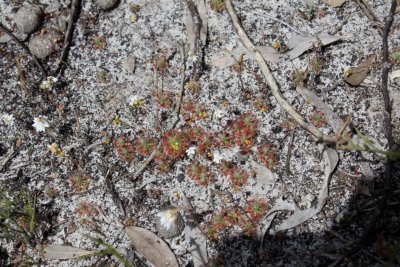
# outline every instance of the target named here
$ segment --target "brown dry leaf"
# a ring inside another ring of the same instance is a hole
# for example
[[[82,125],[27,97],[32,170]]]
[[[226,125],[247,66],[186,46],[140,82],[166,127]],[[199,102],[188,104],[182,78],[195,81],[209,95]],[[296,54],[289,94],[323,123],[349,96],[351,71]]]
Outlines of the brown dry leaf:
[[[339,35],[331,35],[327,33],[321,33],[315,36],[303,34],[299,34],[294,36],[289,40],[287,45],[290,50],[284,54],[288,54],[290,58],[293,59],[298,57],[308,50],[312,48],[314,43],[316,44],[320,41],[323,46],[327,45],[340,40],[348,40],[353,38],[353,34]]]
[[[333,7],[339,7],[343,5],[346,1],[347,0],[323,0],[321,1]]]
[[[346,82],[354,86],[356,86],[360,85],[362,81],[366,78],[372,65],[374,60],[375,60],[375,56],[370,56],[364,61],[356,67],[352,69],[351,74],[349,77],[344,78]]]
[[[156,267],[179,267],[179,265],[174,254],[165,242],[159,237],[155,234],[143,228],[133,226],[125,228],[125,232],[136,249],[138,253],[142,255]]]
[[[48,246],[44,248],[44,257],[48,259],[71,259],[89,255],[94,253],[97,251],[90,251],[74,247],[61,245],[54,244]]]

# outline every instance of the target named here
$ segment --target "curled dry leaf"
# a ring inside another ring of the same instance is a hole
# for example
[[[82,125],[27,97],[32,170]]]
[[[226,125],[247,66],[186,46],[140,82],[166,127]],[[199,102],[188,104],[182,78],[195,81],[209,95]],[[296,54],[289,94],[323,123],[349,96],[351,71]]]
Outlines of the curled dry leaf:
[[[125,232],[138,253],[142,255],[156,267],[179,267],[179,265],[174,254],[165,242],[159,237],[155,234],[143,228],[133,226],[125,228]]]
[[[309,209],[304,210],[300,210],[294,203],[290,203],[283,199],[279,199],[275,204],[269,211],[265,217],[261,222],[262,226],[258,235],[259,240],[262,241],[272,222],[276,212],[281,211],[293,211],[293,213],[276,228],[273,232],[277,233],[276,232],[289,229],[294,227],[308,220],[320,212],[325,203],[328,193],[329,182],[333,172],[339,160],[337,152],[334,150],[329,148],[324,152],[325,168],[325,174],[322,186],[317,198]]]
[[[327,4],[333,7],[339,7],[343,5],[346,1],[347,0],[322,0],[322,2]]]
[[[372,66],[375,59],[375,56],[370,56],[364,61],[356,67],[351,70],[351,74],[347,77],[345,77],[345,81],[350,84],[354,86],[356,86],[360,85],[362,81],[366,78]]]
[[[185,240],[188,246],[188,249],[191,254],[193,259],[193,263],[194,267],[200,267],[205,266],[208,258],[207,253],[207,239],[206,237],[198,226],[196,220],[195,222],[192,218],[189,218],[184,230],[185,232]],[[185,210],[190,212],[193,211],[193,207],[189,200],[186,196],[184,192],[180,188],[181,196],[181,203]],[[189,216],[190,217],[190,213]]]
[[[82,249],[69,246],[60,245],[54,244],[53,244],[44,248],[44,257],[48,259],[60,259],[58,260],[65,259],[70,259],[77,258],[89,255],[94,253],[97,251],[90,251]]]

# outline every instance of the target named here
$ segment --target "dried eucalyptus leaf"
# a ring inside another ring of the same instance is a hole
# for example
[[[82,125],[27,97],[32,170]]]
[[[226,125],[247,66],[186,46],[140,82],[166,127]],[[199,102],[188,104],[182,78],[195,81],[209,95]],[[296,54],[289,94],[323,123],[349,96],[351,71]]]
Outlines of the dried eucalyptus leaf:
[[[275,232],[289,229],[295,227],[300,224],[303,223],[319,213],[325,204],[328,193],[329,182],[333,172],[339,160],[337,152],[335,150],[328,148],[323,155],[325,162],[325,173],[323,182],[322,187],[317,198],[313,204],[310,208],[305,210],[300,210],[297,206],[295,211],[275,229]]]
[[[288,47],[290,50],[284,54],[290,55],[288,56],[293,59],[298,57],[308,50],[312,48],[314,43],[319,43],[319,40],[323,46],[333,43],[340,40],[348,40],[353,38],[353,34],[341,35],[331,35],[327,33],[321,33],[316,36],[314,36],[303,34],[299,34],[292,37],[288,42]]]
[[[44,257],[48,259],[70,259],[77,258],[89,255],[95,253],[94,251],[90,251],[82,249],[69,246],[68,246],[54,244],[48,246],[44,248]]]
[[[125,231],[129,239],[136,249],[138,253],[142,255],[156,267],[179,267],[178,263],[175,256],[167,244],[159,237],[155,234],[143,228],[131,226],[126,228]]]
[[[251,167],[256,174],[256,182],[255,189],[258,193],[262,193],[262,187],[268,188],[272,187],[275,183],[275,179],[274,175],[268,168],[263,165],[259,164],[255,161],[251,161]]]
[[[326,104],[324,103],[322,99],[313,92],[305,88],[300,88],[300,87],[296,89],[307,102],[316,107],[325,114],[325,116],[329,124],[334,130],[336,133],[340,130],[344,123],[342,119]]]
[[[343,5],[346,1],[347,0],[322,0],[322,2],[328,4],[330,6],[335,7],[339,7]]]
[[[345,81],[350,84],[356,86],[360,85],[362,81],[366,78],[372,65],[375,58],[375,56],[370,56],[364,61],[356,67],[352,69],[351,74],[349,77],[345,77]]]

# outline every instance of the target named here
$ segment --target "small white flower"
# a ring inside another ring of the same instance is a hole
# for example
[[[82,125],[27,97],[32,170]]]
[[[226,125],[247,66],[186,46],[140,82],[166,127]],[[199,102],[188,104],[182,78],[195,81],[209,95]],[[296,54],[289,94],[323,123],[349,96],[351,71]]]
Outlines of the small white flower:
[[[314,201],[314,196],[310,194],[306,194],[308,195],[304,196],[299,204],[301,205],[299,206],[306,207],[308,210],[311,207],[312,203],[313,199]]]
[[[219,109],[214,112],[216,113],[214,113],[216,118],[220,119],[228,114],[225,112],[227,111]]]
[[[197,56],[190,51],[189,51],[188,55],[188,59],[194,63],[196,63],[198,60],[198,56]]]
[[[46,78],[48,79],[44,81],[39,85],[40,89],[51,89],[53,86],[58,80],[56,77],[50,76]]]
[[[3,123],[7,126],[13,126],[15,121],[15,120],[12,114],[3,114],[1,118],[2,118]]]
[[[35,129],[37,132],[41,132],[46,130],[46,128],[50,127],[49,123],[47,122],[47,118],[43,116],[39,116],[39,117],[34,118],[34,124],[32,125]]]
[[[130,97],[129,100],[129,105],[132,106],[136,103],[135,102],[139,101],[141,99],[136,95],[134,95]]]
[[[186,152],[189,157],[191,157],[195,154],[196,150],[196,147],[194,146],[190,147],[186,150]]]
[[[173,210],[168,210],[157,213],[158,218],[159,216],[159,221],[162,227],[168,230],[175,225],[176,221],[177,217],[178,219],[179,210],[177,209],[171,209]]]
[[[223,155],[217,150],[215,150],[211,153],[213,153],[213,162],[216,163],[220,163],[222,159],[223,160],[224,159]]]

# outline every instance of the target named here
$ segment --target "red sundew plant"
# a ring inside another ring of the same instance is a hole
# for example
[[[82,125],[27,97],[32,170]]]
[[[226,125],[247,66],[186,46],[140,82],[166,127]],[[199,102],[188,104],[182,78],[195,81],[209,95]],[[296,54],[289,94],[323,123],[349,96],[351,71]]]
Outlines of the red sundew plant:
[[[234,167],[232,162],[227,162],[229,161],[222,160],[221,163],[220,170],[222,175],[225,176],[229,176],[230,173],[233,168]]]
[[[160,107],[166,109],[172,108],[173,104],[173,93],[169,92],[159,92],[161,93],[156,93],[154,94]]]
[[[184,132],[175,129],[170,131],[166,133],[165,134],[163,138],[162,148],[162,152],[168,157],[175,159],[180,157],[184,155],[189,146],[189,140],[188,135]]]
[[[260,159],[267,168],[272,169],[277,165],[277,153],[275,149],[273,149],[271,144],[266,144],[268,145],[263,145],[262,147],[258,149],[258,154]]]
[[[223,210],[217,214],[214,215],[213,219],[214,225],[218,230],[222,231],[231,226],[228,216],[227,217],[228,212],[227,210]]]
[[[230,180],[235,189],[236,189],[242,186],[247,182],[249,177],[248,173],[244,170],[239,168],[234,168],[230,170],[229,175]]]
[[[266,215],[267,211],[267,206],[264,200],[260,199],[256,199],[258,200],[252,200],[248,201],[245,211],[248,213],[253,222],[257,222],[263,218]]]
[[[157,168],[160,172],[167,173],[168,173],[172,165],[172,161],[165,156],[162,152],[159,151],[158,150],[154,160]]]
[[[258,120],[253,116],[249,113],[243,115],[237,120],[236,121],[233,126],[233,132],[235,143],[241,148],[242,152],[246,152],[245,153],[249,152],[254,144],[254,139],[256,135],[257,132]]]
[[[129,140],[126,137],[122,136],[121,136],[116,139],[115,139],[113,143],[115,148],[116,148],[118,154],[123,160],[127,161],[131,161],[134,157],[134,149],[132,145]]]
[[[199,120],[204,119],[208,117],[208,112],[206,108],[196,103],[192,100],[188,100],[188,101],[183,102],[182,106],[182,110],[187,112],[186,113],[191,113],[191,116],[190,116],[192,120]]]
[[[265,98],[263,97],[259,98],[258,98],[253,102],[253,106],[258,110],[262,112],[268,112],[270,109],[269,105],[269,101]]]
[[[311,115],[311,120],[313,124],[317,127],[325,127],[327,125],[327,121],[323,112],[314,111]]]
[[[203,154],[208,153],[214,144],[214,142],[213,137],[211,133],[207,133],[199,127],[194,127],[189,131],[190,140],[197,142],[198,150],[200,154]]]
[[[93,203],[85,202],[80,202],[75,210],[83,220],[82,221],[83,223],[87,223],[88,222],[87,219],[92,218],[98,215],[99,213],[99,212],[96,207]]]
[[[242,229],[243,233],[249,237],[251,237],[255,236],[257,231],[257,227],[255,223],[248,219],[244,218],[239,222],[239,227]]]
[[[156,148],[157,144],[156,140],[152,137],[148,135],[144,137],[140,137],[135,141],[135,145],[139,154],[145,157],[149,156],[154,150]]]
[[[220,232],[215,225],[211,224],[212,225],[208,225],[205,229],[205,234],[209,240],[215,241],[219,240],[220,236]]]
[[[87,175],[80,172],[69,177],[71,187],[76,191],[81,192],[81,191],[85,191],[88,189],[90,182],[90,177]]]
[[[225,9],[224,0],[211,0],[209,1],[210,7],[211,9],[219,13],[222,13],[224,10]]]
[[[210,181],[211,183],[211,179],[210,177],[211,175],[209,171],[207,170],[206,166],[201,165],[197,162],[193,162],[189,165],[189,169],[188,173],[190,177],[200,185],[205,186],[209,185]]]
[[[197,94],[200,93],[201,89],[201,87],[199,83],[195,81],[189,81],[189,82],[185,84],[185,89],[186,89],[192,92]]]
[[[222,148],[230,148],[234,145],[233,136],[227,132],[224,132],[222,133],[217,134],[216,138],[216,146]]]
[[[162,74],[168,69],[169,65],[169,60],[166,54],[162,54],[155,60],[154,65],[155,70]]]
[[[240,212],[238,208],[234,208],[229,211],[228,210],[227,217],[228,220],[231,226],[240,224],[239,223],[243,218],[242,219],[243,215]]]

